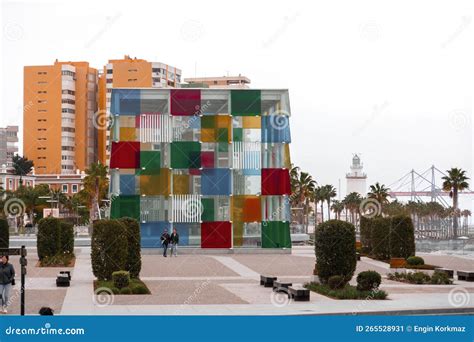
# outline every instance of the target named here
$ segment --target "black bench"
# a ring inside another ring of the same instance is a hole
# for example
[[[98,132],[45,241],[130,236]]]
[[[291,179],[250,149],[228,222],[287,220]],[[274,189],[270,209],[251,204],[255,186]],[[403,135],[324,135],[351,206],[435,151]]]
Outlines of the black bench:
[[[292,287],[292,283],[279,281],[274,281],[273,286],[273,291],[278,292],[284,292],[288,293],[288,289],[291,285]]]
[[[474,271],[457,271],[458,280],[462,280],[472,282],[470,281],[474,281]]]
[[[361,256],[359,252],[356,252],[356,257],[357,261],[360,261],[361,260]]]
[[[445,268],[437,267],[439,268],[435,268],[434,272],[445,273],[449,278],[453,278],[454,276],[454,270]]]
[[[59,273],[57,276],[56,282],[56,286],[59,287],[69,287],[70,285],[70,280],[68,275],[64,273]]]
[[[277,277],[269,276],[260,275],[260,285],[264,286],[265,287],[273,287],[274,281],[278,280],[277,279]]]
[[[69,280],[71,280],[71,272],[69,271],[60,271],[59,274],[67,275]]]
[[[310,290],[307,289],[302,287],[296,287],[290,286],[288,289],[288,296],[289,298],[294,300],[295,301],[309,301],[310,299]]]

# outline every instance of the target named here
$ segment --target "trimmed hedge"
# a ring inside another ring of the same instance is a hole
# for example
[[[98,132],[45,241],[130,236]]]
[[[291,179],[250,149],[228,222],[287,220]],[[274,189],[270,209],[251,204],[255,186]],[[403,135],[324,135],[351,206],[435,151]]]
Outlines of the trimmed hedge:
[[[61,249],[59,252],[65,253],[69,254],[74,255],[74,226],[71,222],[61,221],[60,224],[60,236],[61,234],[60,245]]]
[[[351,279],[354,273],[356,265],[355,231],[355,227],[350,223],[338,220],[330,220],[318,225],[315,234],[315,251],[317,263],[316,265],[318,275],[322,283],[327,283],[329,278],[336,275],[344,277],[344,280],[347,282]]]
[[[112,279],[115,287],[119,289],[121,289],[125,287],[129,287],[130,281],[130,273],[127,271],[117,271],[112,273]]]
[[[415,256],[411,256],[407,258],[407,264],[411,266],[417,266],[424,265],[424,259],[421,257]]]
[[[52,217],[42,218],[38,223],[37,244],[37,250],[38,258],[41,260],[46,257],[52,257],[56,255],[61,249],[61,227],[60,220],[56,218]]]
[[[111,280],[113,272],[126,269],[128,253],[128,245],[126,227],[118,220],[98,220],[94,222],[91,244],[91,258],[93,273],[100,280]]]
[[[8,221],[5,219],[0,219],[0,248],[9,248],[9,228]]]
[[[382,260],[386,260],[390,259],[390,234],[391,222],[390,218],[376,217],[371,220],[371,236],[372,254],[378,259]]]
[[[392,217],[391,222],[390,247],[390,256],[396,258],[407,258],[411,256],[415,255],[415,245],[414,228],[412,220],[410,217],[402,215],[397,215]]]
[[[127,235],[128,253],[127,261],[125,269],[130,272],[130,278],[138,278],[141,270],[141,239],[139,222],[135,219],[126,217],[120,219],[120,222],[125,226]]]
[[[362,291],[371,291],[378,288],[380,285],[382,281],[381,275],[378,272],[369,270],[369,271],[360,272],[357,277],[357,290]]]
[[[347,283],[344,277],[339,275],[336,275],[329,277],[328,282],[329,289],[330,288],[334,290],[335,289],[339,289],[344,288],[344,287]]]

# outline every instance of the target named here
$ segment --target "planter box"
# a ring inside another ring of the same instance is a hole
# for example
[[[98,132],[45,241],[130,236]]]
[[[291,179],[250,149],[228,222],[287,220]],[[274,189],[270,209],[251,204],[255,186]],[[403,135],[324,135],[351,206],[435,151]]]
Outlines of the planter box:
[[[406,260],[403,258],[391,258],[390,261],[390,268],[404,268],[406,265]]]

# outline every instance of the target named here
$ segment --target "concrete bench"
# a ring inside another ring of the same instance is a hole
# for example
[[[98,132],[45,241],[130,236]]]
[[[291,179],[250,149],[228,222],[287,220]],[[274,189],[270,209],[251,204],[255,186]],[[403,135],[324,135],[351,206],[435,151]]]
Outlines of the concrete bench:
[[[453,278],[454,276],[454,270],[445,268],[437,267],[439,268],[435,268],[434,272],[446,273],[449,278]]]
[[[458,280],[462,280],[471,282],[474,281],[474,271],[457,271]]]
[[[69,287],[70,285],[70,280],[68,275],[64,273],[59,273],[57,276],[56,282],[56,286],[59,287]]]
[[[296,287],[290,286],[288,289],[288,296],[289,298],[294,300],[295,301],[309,301],[310,299],[310,290],[307,289],[303,287]]]
[[[277,279],[277,277],[270,276],[260,275],[260,285],[266,287],[273,287],[274,281],[278,280]]]
[[[274,281],[273,286],[273,291],[278,292],[284,292],[288,293],[288,289],[291,285],[292,287],[292,283],[279,281]]]

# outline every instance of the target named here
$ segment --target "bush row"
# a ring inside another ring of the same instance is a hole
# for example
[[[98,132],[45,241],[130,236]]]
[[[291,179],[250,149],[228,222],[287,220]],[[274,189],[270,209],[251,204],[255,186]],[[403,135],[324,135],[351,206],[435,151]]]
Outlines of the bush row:
[[[131,278],[138,278],[141,268],[141,255],[140,232],[139,224],[137,220],[130,218],[122,218],[117,220],[101,220],[94,222],[92,238],[91,257],[93,273],[100,280],[112,280],[112,273],[119,271],[128,271]]]
[[[403,215],[398,215],[391,217],[385,217],[379,216],[372,218],[362,217],[360,231],[361,237],[361,241],[363,249],[376,258],[382,260],[387,260],[391,258],[407,258],[415,254],[415,247],[414,228],[413,223],[410,217]]]
[[[0,248],[9,248],[9,228],[8,221],[5,219],[0,219]]]
[[[60,254],[65,254],[74,255],[74,230],[72,224],[53,217],[42,218],[38,223],[37,250],[39,259],[50,258],[54,257]]]

